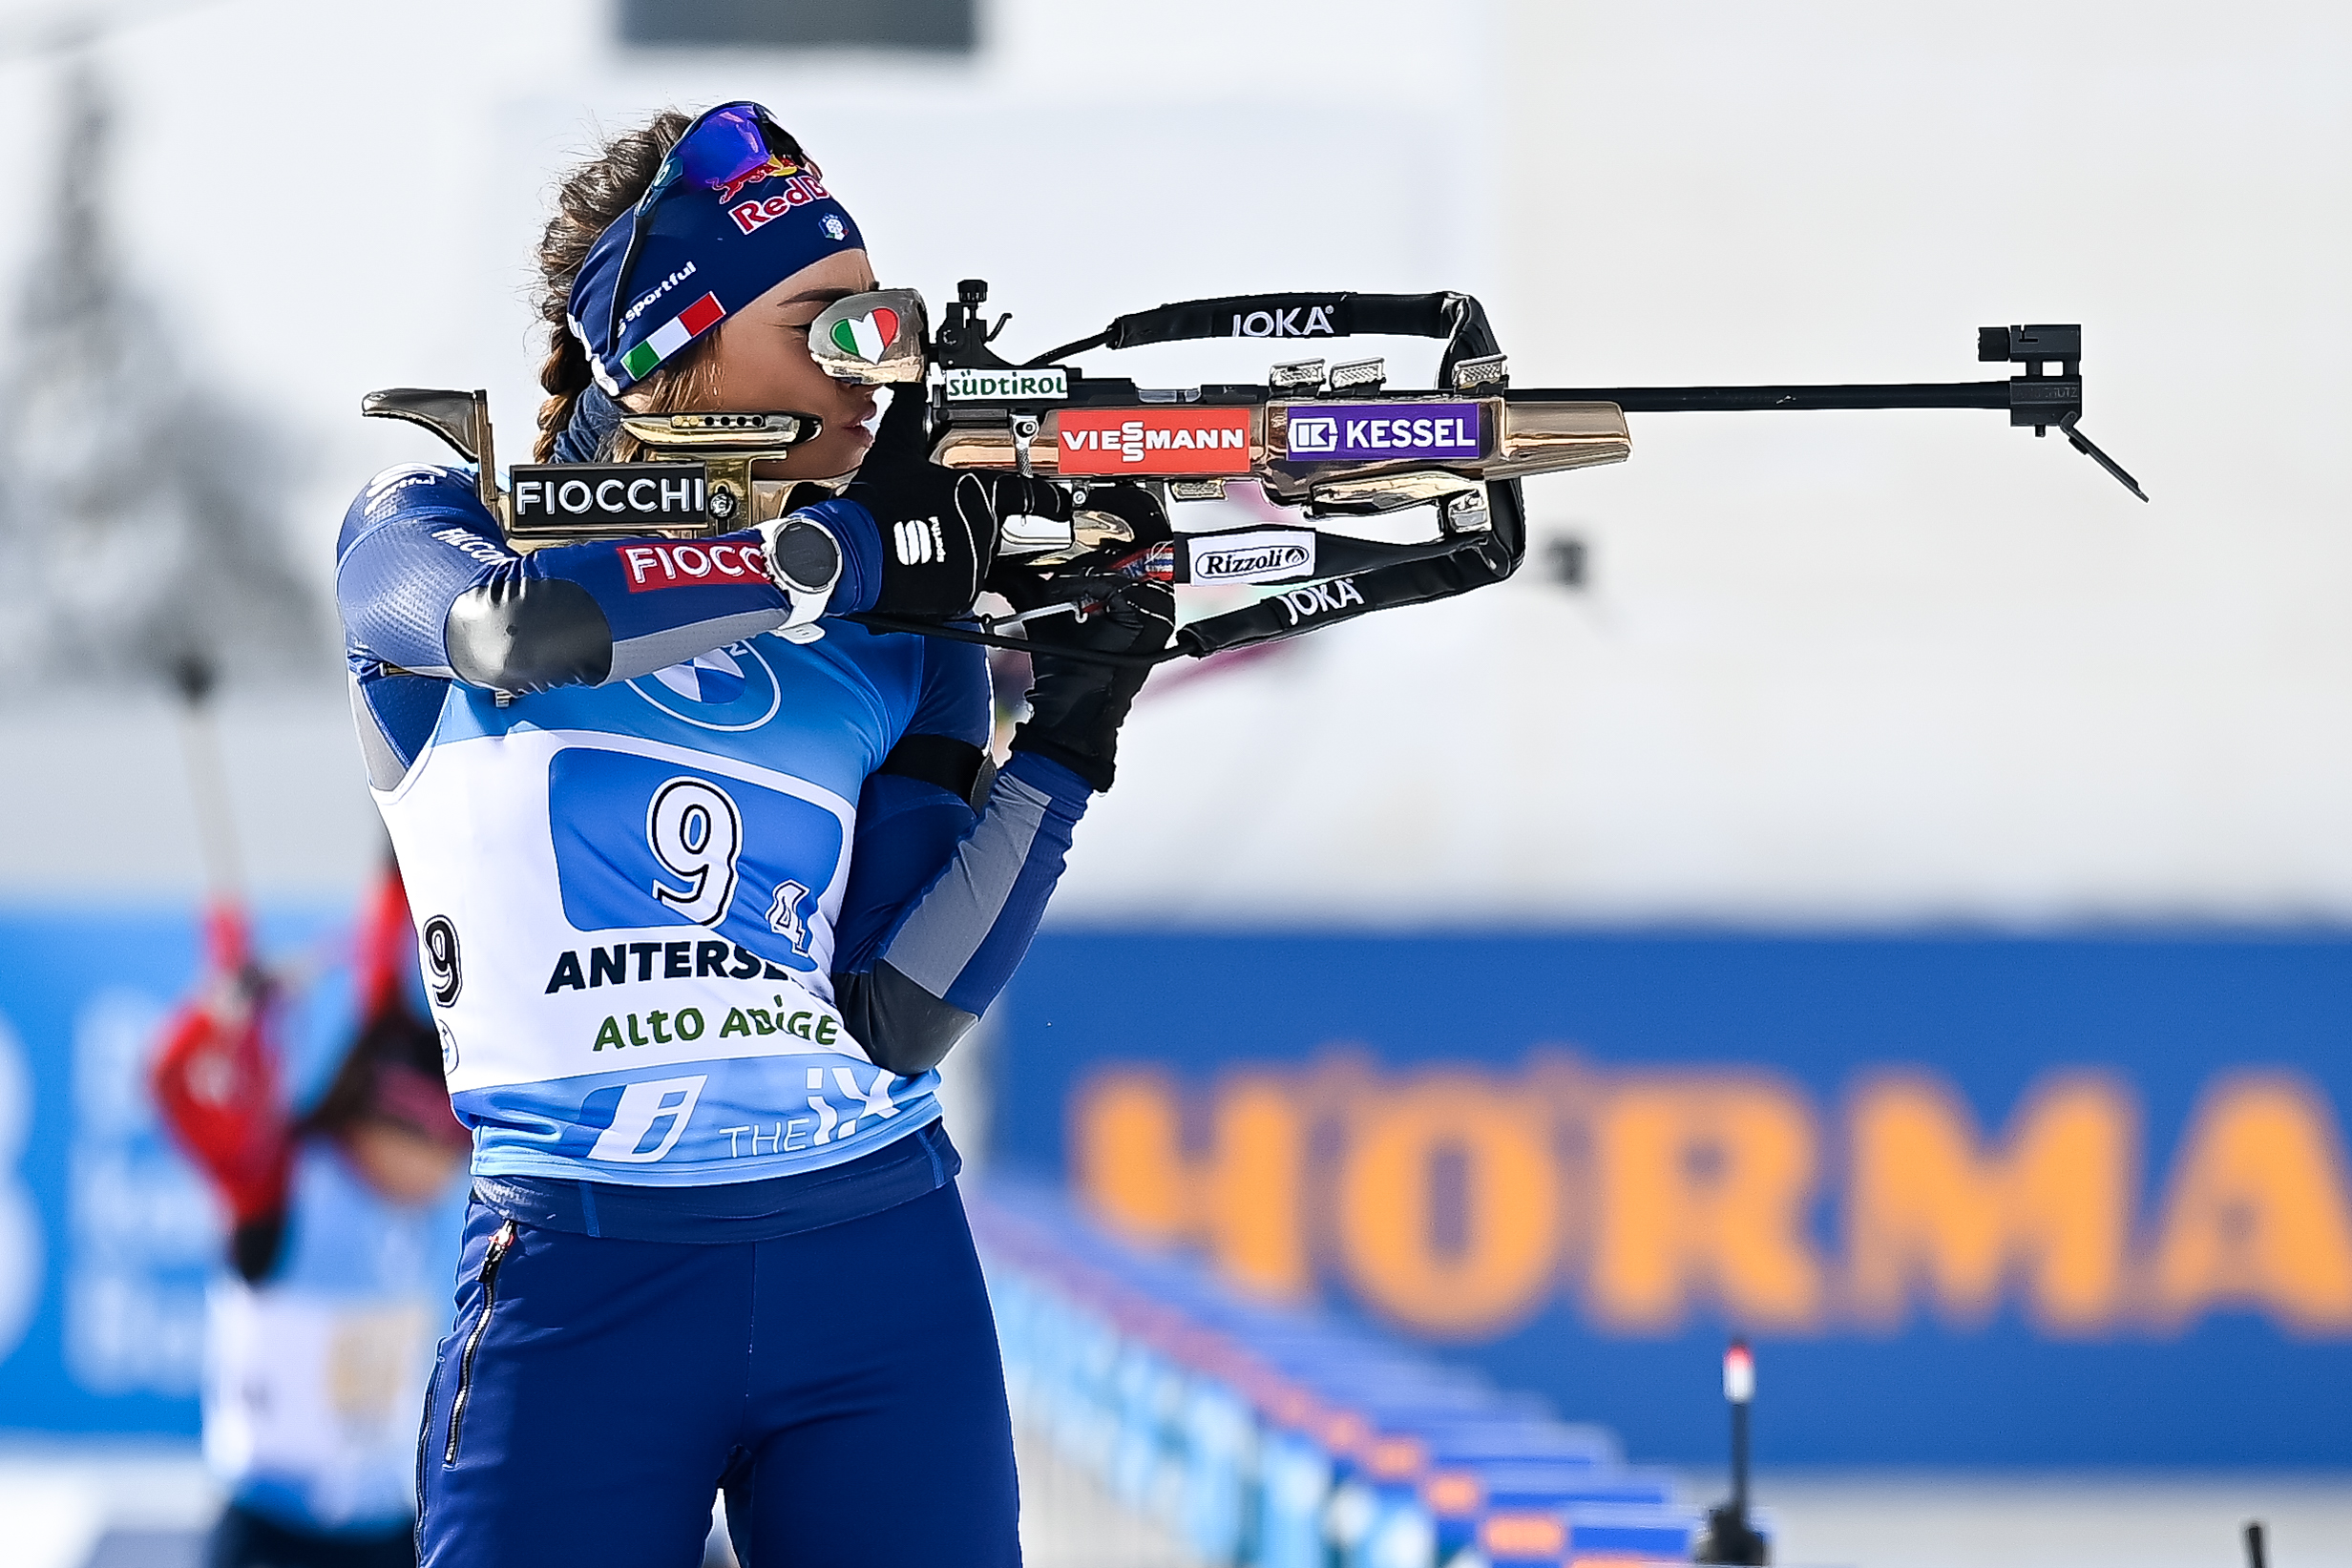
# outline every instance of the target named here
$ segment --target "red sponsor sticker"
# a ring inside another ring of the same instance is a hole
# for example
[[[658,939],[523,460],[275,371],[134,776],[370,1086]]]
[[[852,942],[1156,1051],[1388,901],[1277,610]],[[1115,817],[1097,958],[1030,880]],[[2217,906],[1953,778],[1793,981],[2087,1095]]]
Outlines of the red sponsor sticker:
[[[1240,474],[1250,471],[1250,410],[1245,408],[1065,409],[1059,412],[1059,472],[1065,474]]]
[[[727,542],[704,544],[689,543],[632,544],[617,547],[629,593],[696,586],[741,586],[769,582],[762,551],[757,545]]]

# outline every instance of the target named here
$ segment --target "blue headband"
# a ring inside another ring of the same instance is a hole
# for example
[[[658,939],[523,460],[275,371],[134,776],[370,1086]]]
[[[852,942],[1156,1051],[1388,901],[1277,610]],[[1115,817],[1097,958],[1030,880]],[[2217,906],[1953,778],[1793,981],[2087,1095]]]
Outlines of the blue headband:
[[[618,396],[724,320],[784,280],[831,253],[863,246],[856,224],[821,183],[821,171],[760,105],[738,101],[699,115],[666,156],[642,199],[600,233],[580,268],[567,304],[570,328],[585,347],[597,384],[610,396]]]

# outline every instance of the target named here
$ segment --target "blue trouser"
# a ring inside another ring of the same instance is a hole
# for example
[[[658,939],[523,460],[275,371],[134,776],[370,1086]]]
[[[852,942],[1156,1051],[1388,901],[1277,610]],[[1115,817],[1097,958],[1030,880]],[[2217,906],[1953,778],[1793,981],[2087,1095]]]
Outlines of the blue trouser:
[[[561,1563],[566,1568],[692,1568],[700,1562],[715,1492],[724,1487],[730,1534],[746,1568],[1018,1568],[1018,1501],[1009,1420],[994,1324],[960,1200],[953,1184],[866,1217],[773,1240],[726,1244],[638,1242],[518,1226],[494,1270],[486,1328],[481,1272],[506,1219],[477,1202],[469,1215],[453,1328],[442,1343],[419,1453],[419,1559],[430,1568],[511,1568],[519,1563]]]

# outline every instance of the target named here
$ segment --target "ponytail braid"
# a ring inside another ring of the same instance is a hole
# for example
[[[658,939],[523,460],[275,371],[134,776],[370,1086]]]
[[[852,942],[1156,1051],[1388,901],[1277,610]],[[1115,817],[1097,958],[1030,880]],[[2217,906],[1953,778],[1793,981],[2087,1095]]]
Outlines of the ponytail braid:
[[[666,154],[692,122],[686,115],[665,110],[645,125],[608,139],[594,157],[575,168],[558,186],[556,211],[544,230],[536,252],[542,285],[536,303],[549,339],[539,379],[548,395],[539,408],[534,460],[547,463],[580,397],[594,383],[586,349],[569,328],[567,305],[574,282],[597,238],[643,196]],[[714,394],[715,355],[707,352],[716,336],[710,334],[637,385],[625,397],[631,408],[656,409],[707,403]],[[614,457],[623,461],[637,455],[634,442],[620,434]]]

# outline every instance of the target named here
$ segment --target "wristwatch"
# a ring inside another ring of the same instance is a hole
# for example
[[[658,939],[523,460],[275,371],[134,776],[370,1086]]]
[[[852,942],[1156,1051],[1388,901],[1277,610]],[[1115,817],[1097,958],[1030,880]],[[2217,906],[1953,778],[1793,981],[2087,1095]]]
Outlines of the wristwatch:
[[[814,641],[823,636],[822,628],[816,625],[841,577],[845,558],[832,531],[811,516],[796,512],[760,526],[768,577],[787,596],[791,610],[780,633],[793,642]]]

